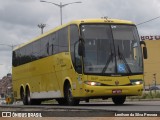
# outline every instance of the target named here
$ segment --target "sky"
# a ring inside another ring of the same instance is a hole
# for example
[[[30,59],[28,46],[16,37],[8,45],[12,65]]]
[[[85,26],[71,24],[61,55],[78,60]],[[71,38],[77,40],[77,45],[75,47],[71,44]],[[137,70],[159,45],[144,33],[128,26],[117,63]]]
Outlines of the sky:
[[[43,31],[45,32],[55,27],[60,25],[60,8],[52,4],[40,2],[40,0],[0,0],[0,79],[7,74],[12,72],[12,46],[21,44],[26,42],[39,35],[41,32],[37,25],[42,23],[47,25],[46,26]],[[83,3],[71,4],[66,6],[62,9],[63,15],[63,23],[66,23],[76,19],[97,18],[105,17],[119,19],[123,19],[132,21],[136,24],[138,24],[156,17],[160,16],[160,0],[59,0],[46,0],[46,1],[55,3],[60,4],[60,3],[65,4],[73,2],[81,1]],[[156,19],[156,20],[137,26],[140,36],[151,35],[160,35],[160,19]]]

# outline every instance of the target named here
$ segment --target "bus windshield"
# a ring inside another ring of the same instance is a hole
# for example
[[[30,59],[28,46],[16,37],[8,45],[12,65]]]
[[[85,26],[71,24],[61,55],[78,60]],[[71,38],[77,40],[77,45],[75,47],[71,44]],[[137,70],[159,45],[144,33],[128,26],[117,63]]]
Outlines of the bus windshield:
[[[143,70],[143,66],[142,59],[143,61],[142,55],[138,33],[136,27],[133,25],[115,25],[117,24],[112,25],[108,24],[84,24],[82,25],[81,26],[81,34],[84,39],[85,47],[85,55],[83,59],[84,61],[84,73],[93,74],[142,74]]]

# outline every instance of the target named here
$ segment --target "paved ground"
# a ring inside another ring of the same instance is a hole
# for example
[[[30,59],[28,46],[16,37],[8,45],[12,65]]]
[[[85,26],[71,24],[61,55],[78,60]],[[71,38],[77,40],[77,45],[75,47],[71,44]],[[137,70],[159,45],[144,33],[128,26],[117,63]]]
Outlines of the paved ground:
[[[160,101],[128,101],[130,102],[125,102],[125,104],[120,106],[117,106],[115,105],[111,102],[103,102],[97,103],[83,104],[80,106],[88,108],[101,109],[106,110],[121,111],[160,111]]]
[[[29,105],[31,106],[25,106],[20,103],[21,104],[9,105],[1,105],[0,108],[4,108],[2,109],[0,109],[0,111],[5,110],[10,110],[12,111],[16,109],[16,110],[23,111],[31,110],[35,111],[39,110],[46,111],[52,111],[56,110],[56,111],[65,109],[68,110],[76,109],[77,110],[82,110],[86,109],[97,110],[95,109],[99,110],[116,111],[148,111],[160,111],[160,101],[128,101],[127,103],[126,101],[124,105],[117,106],[115,105],[111,102],[91,102],[89,103],[81,102],[79,106],[61,106],[57,104],[45,104],[37,106]]]
[[[1,118],[0,120],[159,120],[159,118],[157,117],[151,117],[153,118],[147,117],[86,117],[88,118],[84,117],[85,118],[79,117],[47,117],[49,118],[45,117],[47,118]]]
[[[60,110],[65,109],[70,110],[74,109],[81,110],[86,109],[97,110],[95,109],[100,110],[117,111],[148,111],[160,111],[160,100],[158,101],[129,101],[124,103],[126,104],[118,106],[117,106],[112,103],[113,102],[91,102],[89,103],[81,102],[79,106],[62,106],[55,104],[45,104],[38,106],[25,106],[20,103],[21,104],[9,105],[1,105],[0,107],[4,109],[13,110],[15,110],[11,108],[16,108],[16,110],[34,110],[44,110],[42,111],[56,110],[56,112],[59,108]],[[2,110],[1,108],[0,111]]]
[[[141,114],[148,113],[148,112],[152,114],[156,113],[156,112],[160,113],[160,101],[132,101],[134,102],[128,101],[130,102],[127,102],[123,105],[119,106],[115,106],[112,102],[93,102],[89,103],[81,102],[82,103],[78,106],[60,106],[56,104],[49,104],[37,106],[33,106],[15,105],[6,105],[0,106],[0,111],[5,112],[3,111],[8,111],[17,112],[15,111],[22,112],[29,112],[27,111],[34,112],[41,111],[42,113],[45,112],[49,112],[48,114],[52,116],[57,115],[59,116],[57,117],[52,118],[52,120],[86,120],[101,120],[109,118],[109,119],[114,120],[121,120],[126,118],[128,120],[133,120],[133,118],[134,117],[119,117],[124,114],[125,115],[129,114],[133,112],[136,115],[135,113]],[[160,118],[158,117],[145,117],[143,116],[139,118],[140,115],[137,115],[134,119],[138,120],[139,119],[149,120],[152,119],[158,120]],[[51,118],[44,117],[45,119],[46,120],[51,120]],[[41,120],[41,117],[40,119],[34,118],[34,120]],[[116,117],[115,114],[121,115],[117,117]],[[22,119],[20,118],[16,118],[16,120]],[[10,119],[8,118],[4,118],[8,120]],[[113,117],[109,117],[107,116],[111,116]],[[69,115],[67,114],[68,112],[69,114]],[[104,117],[106,115],[107,117]],[[25,120],[24,117],[23,120]],[[2,119],[1,117],[0,120]]]

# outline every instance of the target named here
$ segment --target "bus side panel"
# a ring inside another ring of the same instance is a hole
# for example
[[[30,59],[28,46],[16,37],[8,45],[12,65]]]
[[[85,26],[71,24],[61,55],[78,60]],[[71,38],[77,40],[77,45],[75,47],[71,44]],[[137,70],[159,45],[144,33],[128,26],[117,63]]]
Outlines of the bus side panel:
[[[71,62],[72,61],[69,53],[65,52],[67,53],[62,53],[54,59],[56,59],[55,65],[56,64],[55,66],[56,74],[60,88],[62,94],[64,97],[64,87],[63,89],[65,80],[69,80],[73,91],[72,92],[74,93],[72,93],[74,97],[80,97],[82,96],[83,86],[83,77],[82,75],[77,73],[74,69]]]
[[[28,84],[30,87],[30,92],[33,93],[47,92],[52,91],[60,91],[57,79],[55,72],[55,64],[54,57],[52,56],[45,58],[29,63],[13,68],[13,87],[16,99],[20,99],[20,86],[22,85],[26,86]],[[53,97],[55,96],[51,94],[52,98]],[[60,94],[59,96],[61,96]]]

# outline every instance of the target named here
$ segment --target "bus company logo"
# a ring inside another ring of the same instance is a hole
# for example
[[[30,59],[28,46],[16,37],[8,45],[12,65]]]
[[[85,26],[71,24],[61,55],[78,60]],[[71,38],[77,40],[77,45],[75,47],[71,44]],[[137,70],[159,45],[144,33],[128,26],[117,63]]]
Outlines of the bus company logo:
[[[38,112],[39,113],[25,112],[2,112],[2,117],[42,117],[42,114]]]
[[[153,35],[155,36],[151,35],[147,35],[149,36],[141,36],[141,40],[160,40],[160,35]]]
[[[119,85],[119,81],[117,79],[115,82],[115,85],[119,86],[117,85]]]
[[[2,112],[2,117],[12,117],[11,114],[11,112]]]

